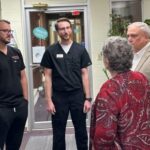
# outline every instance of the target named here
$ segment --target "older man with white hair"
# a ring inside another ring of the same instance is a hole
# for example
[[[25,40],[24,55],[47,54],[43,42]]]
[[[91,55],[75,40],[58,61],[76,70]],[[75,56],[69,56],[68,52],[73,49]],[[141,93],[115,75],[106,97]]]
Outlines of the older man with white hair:
[[[138,71],[144,74],[148,79],[150,82],[150,28],[146,23],[142,22],[134,22],[128,26],[127,33],[129,43],[131,44],[133,48],[134,56],[132,68],[132,70]]]

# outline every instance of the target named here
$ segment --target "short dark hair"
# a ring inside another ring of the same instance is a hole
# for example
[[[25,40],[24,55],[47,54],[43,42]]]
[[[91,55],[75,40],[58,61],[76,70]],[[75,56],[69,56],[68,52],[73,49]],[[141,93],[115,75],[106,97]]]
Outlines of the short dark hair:
[[[4,19],[0,19],[0,22],[4,22],[8,24],[10,24],[10,21]]]
[[[113,37],[109,37],[105,43],[103,47],[103,52],[104,58],[106,58],[108,59],[109,67],[110,71],[122,72],[128,71],[132,66],[133,56],[132,48],[130,44],[128,43],[127,39],[122,37],[116,36],[111,36]]]
[[[60,18],[56,21],[55,26],[55,30],[58,31],[58,23],[60,22],[64,22],[64,21],[69,23],[70,25],[70,27],[72,27],[71,22],[68,18],[64,17],[63,17],[61,18]]]

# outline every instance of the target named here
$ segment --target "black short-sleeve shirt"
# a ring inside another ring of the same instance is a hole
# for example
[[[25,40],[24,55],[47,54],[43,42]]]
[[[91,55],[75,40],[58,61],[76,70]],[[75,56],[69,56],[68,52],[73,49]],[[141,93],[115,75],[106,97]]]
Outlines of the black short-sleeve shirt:
[[[12,107],[18,105],[20,102],[17,100],[21,97],[23,97],[22,88],[20,80],[21,74],[21,69],[22,71],[25,67],[21,53],[18,49],[8,46],[8,48],[7,55],[0,51],[0,107]]]
[[[81,89],[83,88],[82,81],[81,73],[81,69],[87,67],[92,64],[89,56],[87,51],[86,51],[85,47],[75,42],[74,41],[68,53],[66,54],[62,48],[59,43],[57,43],[47,48],[47,49],[44,54],[41,62],[41,66],[52,69],[52,84],[53,90],[60,91],[72,91],[76,90]]]

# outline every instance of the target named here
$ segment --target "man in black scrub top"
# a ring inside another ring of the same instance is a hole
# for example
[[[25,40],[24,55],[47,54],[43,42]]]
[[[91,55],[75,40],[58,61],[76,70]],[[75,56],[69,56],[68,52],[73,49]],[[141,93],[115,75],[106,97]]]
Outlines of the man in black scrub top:
[[[72,29],[70,20],[66,18],[61,18],[56,21],[55,28],[60,38],[60,41],[48,47],[44,54],[40,65],[44,67],[45,81],[45,89],[47,105],[47,109],[52,115],[53,139],[53,150],[66,150],[65,137],[65,132],[67,120],[70,111],[72,120],[75,130],[75,135],[77,147],[78,150],[88,150],[88,139],[86,127],[86,113],[90,110],[91,106],[91,100],[88,68],[91,64],[90,58],[84,46],[82,46],[77,43],[72,41]]]
[[[10,24],[10,22],[6,20],[0,20],[0,150],[3,150],[5,143],[6,150],[19,150],[21,143],[23,135],[25,125],[27,117],[28,107],[28,100],[27,102],[28,95],[27,80],[25,72],[25,67],[22,56],[19,50],[15,48],[11,47],[6,44],[10,43],[10,42],[12,35]]]

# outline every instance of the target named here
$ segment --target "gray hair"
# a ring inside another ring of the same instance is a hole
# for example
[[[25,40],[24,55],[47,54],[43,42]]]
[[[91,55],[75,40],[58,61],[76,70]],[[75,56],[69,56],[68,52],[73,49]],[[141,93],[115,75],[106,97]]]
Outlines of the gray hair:
[[[146,23],[142,22],[136,22],[129,24],[127,28],[132,27],[130,26],[135,26],[139,28],[145,33],[147,34],[148,38],[150,38],[150,28]]]
[[[103,46],[103,56],[108,59],[109,66],[109,70],[112,71],[122,72],[127,71],[131,68],[132,64],[133,56],[132,48],[130,44],[128,43],[127,39],[119,36],[113,36],[109,37]]]

